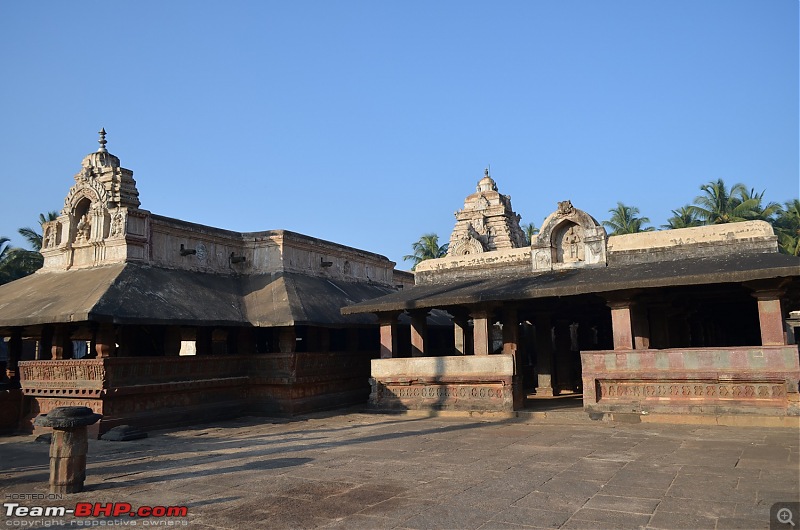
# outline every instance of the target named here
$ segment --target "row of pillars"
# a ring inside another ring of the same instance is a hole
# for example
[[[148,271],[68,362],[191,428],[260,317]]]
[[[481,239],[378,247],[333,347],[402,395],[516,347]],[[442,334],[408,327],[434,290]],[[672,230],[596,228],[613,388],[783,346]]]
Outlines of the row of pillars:
[[[613,334],[613,350],[650,349],[650,338],[651,325],[645,309],[629,298],[625,299],[609,300],[608,305],[611,311]],[[785,345],[786,341],[781,303],[782,290],[777,289],[770,290],[759,290],[751,293],[757,302],[761,339],[761,345],[766,346]],[[652,327],[654,333],[661,333],[658,325],[665,322],[659,321]]]
[[[536,390],[538,395],[554,396],[553,378],[554,370],[564,388],[570,386],[571,370],[569,354],[571,346],[570,320],[560,320],[556,322],[555,335],[556,339],[555,350],[560,354],[554,359],[553,330],[550,313],[537,313],[535,321],[537,364],[537,379]],[[460,314],[453,317],[454,333],[454,348],[457,355],[489,355],[492,342],[491,337],[491,329],[494,321],[492,308],[476,308],[468,314]],[[397,329],[399,312],[378,313],[380,328],[380,355],[382,359],[392,358],[399,350]],[[509,305],[502,310],[502,354],[518,355],[520,326],[517,308]],[[410,314],[411,320],[411,349],[412,357],[426,356],[428,310],[411,310]],[[472,319],[471,329],[467,324]]]

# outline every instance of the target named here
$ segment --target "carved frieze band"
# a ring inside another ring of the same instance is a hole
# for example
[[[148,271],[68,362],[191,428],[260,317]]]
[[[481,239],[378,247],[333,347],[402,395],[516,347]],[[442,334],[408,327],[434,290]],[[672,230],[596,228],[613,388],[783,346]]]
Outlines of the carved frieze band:
[[[511,391],[509,387],[469,386],[415,385],[409,386],[388,386],[384,387],[385,391],[397,398],[420,398],[437,399],[444,398],[483,399],[502,399],[511,397]]]
[[[682,399],[701,398],[705,400],[782,400],[786,399],[786,388],[784,383],[763,381],[759,382],[688,382],[684,381],[638,382],[612,381],[602,380],[598,382],[598,400],[665,399]]]

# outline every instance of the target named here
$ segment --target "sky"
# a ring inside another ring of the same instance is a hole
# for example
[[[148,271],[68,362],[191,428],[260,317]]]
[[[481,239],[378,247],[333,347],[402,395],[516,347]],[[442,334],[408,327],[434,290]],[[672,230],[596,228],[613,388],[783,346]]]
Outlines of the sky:
[[[422,234],[434,232],[446,243],[465,197],[472,193],[486,166],[524,223],[540,223],[563,199],[603,221],[618,201],[636,207],[658,227],[674,210],[693,201],[703,184],[719,178],[765,192],[765,199],[783,203],[800,195],[798,160],[798,2],[794,0],[700,0],[348,1],[143,1],[131,2],[0,2],[0,235],[23,247],[17,228],[36,225],[40,211],[60,210],[84,155],[97,149],[97,131],[106,128],[109,151],[134,173],[143,209],[162,215],[236,231],[291,230],[385,255],[407,270],[403,257]]]

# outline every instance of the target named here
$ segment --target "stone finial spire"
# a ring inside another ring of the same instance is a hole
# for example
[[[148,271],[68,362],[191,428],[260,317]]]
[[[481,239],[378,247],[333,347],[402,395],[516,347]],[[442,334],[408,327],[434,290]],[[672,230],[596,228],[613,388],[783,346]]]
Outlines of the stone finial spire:
[[[99,132],[100,138],[98,141],[99,145],[100,143],[100,149],[99,147],[98,152],[102,152],[103,153],[107,152],[106,146],[107,142],[105,138],[106,136],[106,132],[103,127]]]

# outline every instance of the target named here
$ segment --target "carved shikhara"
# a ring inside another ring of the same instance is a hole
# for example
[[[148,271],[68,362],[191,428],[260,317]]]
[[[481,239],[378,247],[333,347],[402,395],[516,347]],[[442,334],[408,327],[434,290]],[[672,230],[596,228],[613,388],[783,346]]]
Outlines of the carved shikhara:
[[[83,268],[129,260],[143,259],[147,254],[146,225],[149,212],[139,209],[140,201],[132,171],[121,167],[118,158],[105,150],[105,133],[101,132],[100,149],[84,157],[81,170],[74,177],[75,182],[66,196],[62,210],[57,219],[43,224],[43,244],[44,270]],[[142,226],[128,222],[136,218]]]
[[[525,237],[519,225],[520,216],[512,211],[510,196],[498,193],[495,181],[489,176],[487,169],[484,176],[478,183],[476,191],[465,199],[464,208],[455,212],[456,224],[451,234],[447,256],[462,256],[503,249],[526,247]]]
[[[607,262],[607,235],[605,229],[591,216],[573,206],[570,200],[558,202],[558,209],[546,218],[538,235],[532,242],[531,247],[532,266],[534,271],[542,271],[589,266],[605,266]]]

